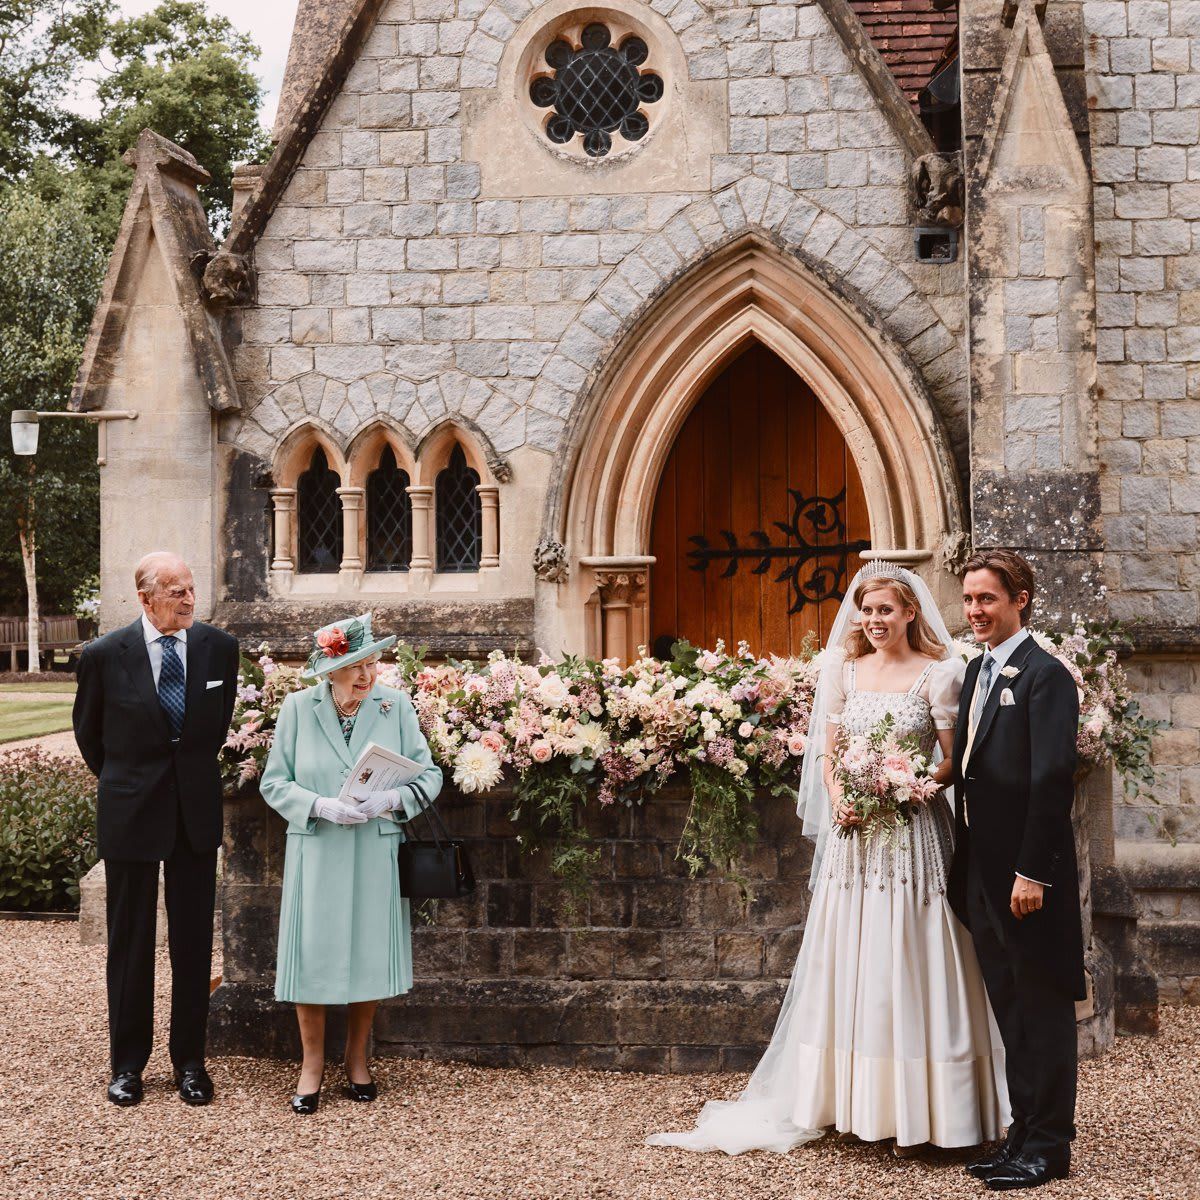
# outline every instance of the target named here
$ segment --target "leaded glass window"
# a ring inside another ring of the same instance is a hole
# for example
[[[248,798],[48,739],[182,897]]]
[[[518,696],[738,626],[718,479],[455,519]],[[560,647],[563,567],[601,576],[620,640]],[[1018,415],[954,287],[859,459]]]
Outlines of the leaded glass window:
[[[480,480],[479,474],[468,466],[462,447],[456,445],[446,468],[438,474],[435,486],[437,556],[438,570],[444,572],[473,572],[479,569],[482,540],[482,513],[480,496],[477,490]]]
[[[306,573],[327,573],[339,571],[343,556],[343,533],[341,505],[337,490],[340,485],[340,477],[329,468],[325,453],[319,446],[314,452],[308,468],[300,476],[297,483],[297,570]]]
[[[367,525],[367,569],[371,571],[408,571],[412,556],[412,504],[407,489],[410,483],[408,473],[398,468],[393,450],[389,445],[384,450],[377,468],[368,475],[366,490]]]
[[[614,49],[609,28],[598,22],[585,26],[578,49],[561,37],[550,43],[544,57],[554,74],[533,79],[529,94],[535,106],[554,109],[545,126],[546,135],[553,143],[566,144],[578,133],[587,156],[604,157],[612,147],[612,133],[619,132],[626,141],[638,141],[649,131],[649,122],[640,105],[657,103],[665,93],[662,78],[655,73],[638,69],[650,55],[645,41],[635,35],[626,36]]]

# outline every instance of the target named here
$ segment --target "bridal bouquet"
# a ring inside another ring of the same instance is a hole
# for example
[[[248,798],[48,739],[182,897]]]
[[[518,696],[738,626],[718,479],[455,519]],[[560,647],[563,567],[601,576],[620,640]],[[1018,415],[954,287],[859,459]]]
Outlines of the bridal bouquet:
[[[839,836],[848,836],[857,830],[866,841],[880,833],[890,845],[903,826],[910,823],[915,806],[933,798],[942,786],[931,777],[929,760],[914,737],[897,737],[893,718],[889,713],[868,735],[852,735],[840,730],[835,745],[833,776],[841,790],[843,803],[851,808],[860,823],[850,826],[838,825]]]

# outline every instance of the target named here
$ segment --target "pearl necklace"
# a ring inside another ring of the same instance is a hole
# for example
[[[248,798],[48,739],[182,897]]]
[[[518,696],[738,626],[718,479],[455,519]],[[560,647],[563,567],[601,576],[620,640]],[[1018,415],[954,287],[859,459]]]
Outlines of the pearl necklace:
[[[339,716],[343,719],[349,719],[356,715],[358,709],[361,705],[361,700],[349,711],[345,710],[338,701],[331,685],[330,693],[336,710]]]

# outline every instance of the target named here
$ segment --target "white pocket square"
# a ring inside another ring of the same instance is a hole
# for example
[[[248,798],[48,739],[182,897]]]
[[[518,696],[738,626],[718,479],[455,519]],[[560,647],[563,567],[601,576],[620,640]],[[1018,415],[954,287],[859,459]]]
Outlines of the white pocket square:
[[[222,686],[223,681],[219,679],[217,680],[213,680],[207,681],[206,688],[208,690]]]
[[[1000,706],[1011,706],[1015,704],[1015,700],[1011,689],[1006,688],[1002,690],[1000,697]]]

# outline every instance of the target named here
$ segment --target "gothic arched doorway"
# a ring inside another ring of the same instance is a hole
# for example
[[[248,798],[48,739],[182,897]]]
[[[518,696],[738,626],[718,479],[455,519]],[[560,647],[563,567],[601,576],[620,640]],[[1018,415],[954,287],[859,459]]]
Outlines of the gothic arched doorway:
[[[649,552],[656,558],[649,579],[649,642],[658,654],[677,636],[710,648],[722,637],[730,650],[742,639],[757,653],[797,653],[809,634],[824,642],[846,586],[859,564],[857,552],[870,546],[869,515],[860,477],[837,424],[807,384],[780,357],[754,341],[709,384],[680,429],[660,477],[653,512]]]

